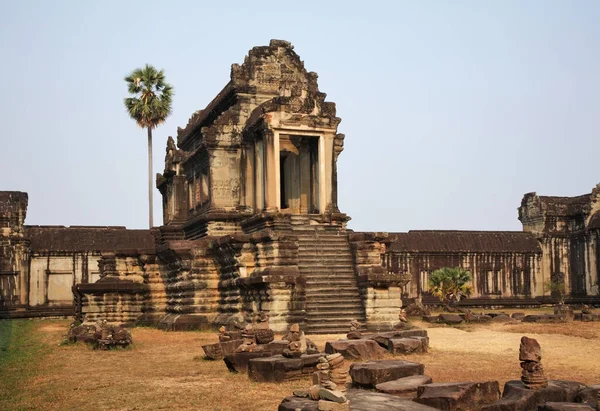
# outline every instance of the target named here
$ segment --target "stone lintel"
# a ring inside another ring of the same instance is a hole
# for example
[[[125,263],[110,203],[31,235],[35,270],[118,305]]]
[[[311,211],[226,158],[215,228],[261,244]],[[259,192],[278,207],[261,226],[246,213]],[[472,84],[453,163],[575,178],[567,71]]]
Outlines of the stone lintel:
[[[393,242],[393,238],[391,238],[387,232],[365,232],[361,233],[353,233],[349,234],[349,242],[360,242],[364,241],[369,242],[378,242],[389,243]]]
[[[358,267],[359,273],[358,280],[359,284],[372,287],[381,287],[385,288],[390,287],[402,287],[407,284],[410,280],[405,274],[388,274],[382,266],[372,266],[370,267]],[[366,271],[372,271],[370,272],[364,272]]]
[[[87,294],[123,293],[128,294],[142,293],[149,290],[146,284],[139,283],[114,277],[104,277],[94,283],[78,284],[73,287],[80,293]]]

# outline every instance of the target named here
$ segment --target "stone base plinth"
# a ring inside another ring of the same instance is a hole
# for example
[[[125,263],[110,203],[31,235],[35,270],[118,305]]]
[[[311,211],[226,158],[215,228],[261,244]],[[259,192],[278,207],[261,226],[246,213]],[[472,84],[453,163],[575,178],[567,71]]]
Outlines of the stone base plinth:
[[[318,359],[326,354],[319,353],[317,354],[306,354],[296,358],[287,358],[281,355],[271,357],[251,359],[248,363],[248,375],[250,379],[259,382],[280,382],[299,379],[304,377],[308,377],[318,370],[316,367],[319,362]]]

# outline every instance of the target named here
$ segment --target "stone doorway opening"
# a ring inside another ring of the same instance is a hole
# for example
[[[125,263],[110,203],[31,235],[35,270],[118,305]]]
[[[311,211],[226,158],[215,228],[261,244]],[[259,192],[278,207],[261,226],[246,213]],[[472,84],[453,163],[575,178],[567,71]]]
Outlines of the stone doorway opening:
[[[319,214],[319,154],[318,150],[319,136],[312,136],[280,135],[279,172],[279,199],[281,212],[295,214]]]

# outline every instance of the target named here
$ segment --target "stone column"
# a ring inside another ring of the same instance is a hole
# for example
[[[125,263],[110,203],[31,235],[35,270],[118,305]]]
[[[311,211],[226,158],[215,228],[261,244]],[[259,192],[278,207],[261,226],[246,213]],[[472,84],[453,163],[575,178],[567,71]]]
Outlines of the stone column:
[[[308,213],[310,205],[310,180],[311,176],[310,167],[310,159],[309,146],[304,139],[301,143],[299,151],[300,153],[299,159],[300,179],[300,213],[304,214]]]
[[[326,163],[325,154],[325,136],[319,136],[318,159],[318,169],[319,173],[318,184],[318,195],[319,213],[323,214],[327,205],[326,201],[327,195],[326,170],[325,161]]]
[[[253,205],[256,212],[260,212],[264,209],[265,205],[265,200],[264,195],[265,191],[264,186],[264,140],[255,140],[254,159],[254,200]]]
[[[254,165],[254,161],[255,154],[253,145],[249,143],[244,149],[244,165],[245,169],[244,171],[243,194],[243,202],[245,207],[251,207],[255,208],[254,199],[254,191],[255,189],[254,184],[255,174]]]
[[[265,211],[270,212],[276,212],[278,209],[279,200],[276,195],[279,191],[278,183],[279,179],[278,177],[279,173],[278,167],[279,163],[279,154],[278,150],[279,146],[278,141],[278,135],[276,135],[271,131],[265,133],[265,149],[266,157],[265,162],[266,168],[265,191]]]
[[[322,187],[323,185],[322,193],[324,193],[323,200],[323,205],[321,209],[321,213],[330,212],[333,206],[332,203],[333,183],[333,164],[334,160],[333,155],[333,135],[326,135],[322,136],[323,140],[323,161]]]
[[[274,181],[275,189],[275,198],[276,210],[281,210],[281,191],[280,158],[280,148],[279,133],[274,131],[273,140],[273,149],[274,163],[275,183]]]

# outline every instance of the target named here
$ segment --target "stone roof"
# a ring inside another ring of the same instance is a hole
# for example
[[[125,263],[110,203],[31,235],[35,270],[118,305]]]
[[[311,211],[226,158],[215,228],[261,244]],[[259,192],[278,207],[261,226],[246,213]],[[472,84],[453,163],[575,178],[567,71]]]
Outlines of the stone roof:
[[[600,211],[598,211],[594,213],[590,219],[587,228],[590,229],[599,229],[600,227]]]
[[[536,238],[532,233],[503,231],[456,231],[434,230],[412,230],[406,233],[389,233],[393,241],[390,245],[391,251],[404,252],[508,252],[531,253],[541,253],[541,249]]]
[[[538,196],[545,210],[552,215],[570,215],[568,216],[584,213],[589,206],[591,199],[591,194],[579,195],[581,196],[571,197],[545,196]]]
[[[135,249],[155,249],[155,239],[150,230],[134,230],[123,227],[109,227],[75,226],[68,227],[60,226],[25,226],[25,236],[30,239],[32,251],[82,251],[115,251]]]

